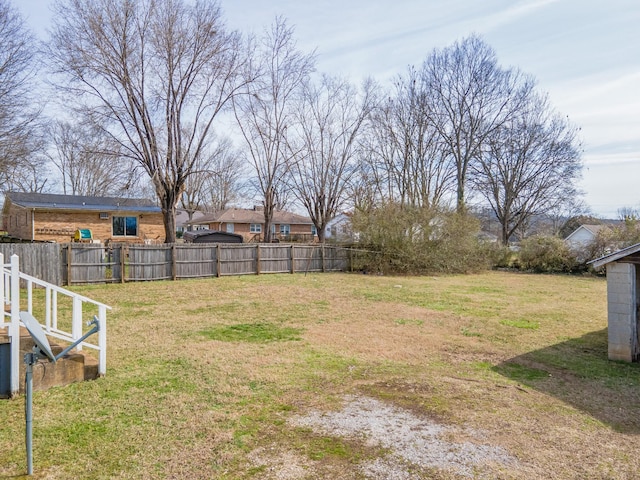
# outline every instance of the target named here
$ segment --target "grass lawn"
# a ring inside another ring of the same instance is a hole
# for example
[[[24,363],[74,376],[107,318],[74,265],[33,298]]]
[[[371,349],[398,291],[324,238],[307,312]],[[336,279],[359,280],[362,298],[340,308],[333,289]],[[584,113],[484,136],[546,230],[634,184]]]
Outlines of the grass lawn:
[[[390,478],[383,470],[392,464],[403,473],[395,478],[631,479],[640,476],[640,366],[607,361],[606,286],[604,279],[491,272],[477,275],[432,277],[392,277],[351,274],[273,275],[83,287],[73,290],[114,307],[108,314],[108,368],[106,378],[34,393],[34,478],[257,479],[319,478],[338,479]],[[319,427],[317,422],[338,418],[350,402],[369,411],[370,420],[398,415],[398,429],[415,420],[414,432],[433,425],[433,445],[452,445],[451,450],[467,457],[464,469],[454,462],[441,467],[394,454],[394,443],[371,431],[351,432]],[[0,478],[18,478],[26,472],[24,437],[24,398],[0,401]],[[471,456],[491,449],[503,456],[476,461]],[[380,418],[373,409],[389,408]]]

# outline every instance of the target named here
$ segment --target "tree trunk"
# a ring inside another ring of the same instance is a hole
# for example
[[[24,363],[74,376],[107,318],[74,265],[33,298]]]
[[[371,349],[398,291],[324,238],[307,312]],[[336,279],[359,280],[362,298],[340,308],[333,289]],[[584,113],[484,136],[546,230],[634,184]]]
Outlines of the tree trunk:
[[[175,243],[176,239],[176,226],[175,211],[178,197],[172,195],[168,192],[166,192],[160,196],[161,207],[163,216],[163,221],[165,232],[165,243]]]
[[[272,205],[267,204],[270,202],[265,202],[264,211],[264,226],[265,230],[264,235],[264,243],[271,243],[272,239],[272,228],[271,230],[273,214],[273,209]]]
[[[509,237],[509,232],[508,223],[509,222],[506,221],[502,222],[502,236],[501,241],[503,246],[507,246],[508,245]]]

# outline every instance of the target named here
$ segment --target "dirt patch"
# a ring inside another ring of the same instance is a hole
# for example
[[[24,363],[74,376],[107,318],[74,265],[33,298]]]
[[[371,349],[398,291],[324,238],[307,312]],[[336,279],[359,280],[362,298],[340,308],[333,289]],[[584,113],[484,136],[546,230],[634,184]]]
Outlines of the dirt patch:
[[[454,427],[446,426],[424,418],[419,417],[408,411],[366,396],[346,396],[344,406],[341,411],[331,412],[312,411],[305,415],[292,417],[289,423],[295,426],[310,428],[319,433],[362,440],[372,446],[378,446],[390,452],[384,457],[362,463],[359,468],[368,479],[407,479],[422,478],[411,472],[416,468],[424,470],[438,470],[466,477],[472,477],[496,464],[502,468],[515,466],[518,461],[503,448],[477,443],[482,436],[482,432],[465,431]],[[460,433],[470,440],[458,442],[451,440]]]

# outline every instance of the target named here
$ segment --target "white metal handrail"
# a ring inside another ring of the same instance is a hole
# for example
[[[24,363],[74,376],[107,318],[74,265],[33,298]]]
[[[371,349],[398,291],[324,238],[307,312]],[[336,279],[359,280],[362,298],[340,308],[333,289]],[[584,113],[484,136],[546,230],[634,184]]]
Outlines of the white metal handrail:
[[[11,396],[17,394],[19,387],[19,353],[20,323],[19,313],[21,305],[20,298],[21,291],[20,286],[21,279],[26,283],[27,304],[25,309],[33,315],[33,285],[45,288],[45,309],[44,330],[46,334],[63,341],[72,343],[82,337],[83,309],[83,304],[88,303],[97,306],[100,327],[97,344],[85,341],[77,346],[78,351],[85,347],[94,349],[98,351],[98,375],[106,375],[107,332],[106,313],[111,307],[71,291],[36,278],[20,271],[18,255],[12,255],[9,265],[4,263],[4,255],[0,252],[0,263],[2,270],[0,277],[0,303],[3,307],[3,313],[0,319],[0,327],[7,327],[11,338]],[[62,295],[72,299],[71,333],[58,328],[58,295]],[[10,311],[6,312],[5,306],[10,306]]]

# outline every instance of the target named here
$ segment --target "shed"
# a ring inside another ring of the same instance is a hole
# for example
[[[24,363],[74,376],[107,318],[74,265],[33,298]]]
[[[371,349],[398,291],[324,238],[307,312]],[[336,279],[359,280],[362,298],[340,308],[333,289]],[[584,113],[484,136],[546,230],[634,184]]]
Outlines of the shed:
[[[639,319],[640,297],[640,243],[639,243],[589,262],[594,268],[606,267],[607,287],[608,333],[608,359],[632,362],[640,361],[640,334]]]
[[[196,231],[188,231],[183,233],[183,238],[186,243],[243,243],[243,235],[228,232],[213,230],[198,230]]]

